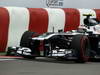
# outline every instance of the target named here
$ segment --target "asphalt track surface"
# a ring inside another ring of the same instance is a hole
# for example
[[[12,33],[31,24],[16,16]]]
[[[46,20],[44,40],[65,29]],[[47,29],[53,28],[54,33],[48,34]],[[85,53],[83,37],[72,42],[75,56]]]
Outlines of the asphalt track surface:
[[[27,59],[12,57],[0,57],[0,75],[100,75],[100,62],[88,62],[84,64],[78,63],[76,63],[72,61],[56,61],[55,59],[45,58],[37,58],[36,60],[30,59],[32,60]]]

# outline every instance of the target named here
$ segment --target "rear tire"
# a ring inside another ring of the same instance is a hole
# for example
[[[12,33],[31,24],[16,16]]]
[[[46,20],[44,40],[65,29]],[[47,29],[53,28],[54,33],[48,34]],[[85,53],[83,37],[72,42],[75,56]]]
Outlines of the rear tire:
[[[76,56],[77,58],[76,62],[80,63],[84,63],[88,61],[89,57],[90,50],[90,46],[88,37],[84,35],[77,35],[73,37],[72,44],[72,48],[75,49]]]

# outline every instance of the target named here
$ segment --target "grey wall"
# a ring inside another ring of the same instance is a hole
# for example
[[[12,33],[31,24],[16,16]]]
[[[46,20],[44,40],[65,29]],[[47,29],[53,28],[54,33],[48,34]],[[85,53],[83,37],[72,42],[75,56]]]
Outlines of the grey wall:
[[[47,7],[46,4],[46,0],[0,0],[0,6],[12,6],[25,7],[39,8],[46,8]],[[63,6],[59,6],[62,8],[100,8],[100,0],[62,0],[63,2]]]

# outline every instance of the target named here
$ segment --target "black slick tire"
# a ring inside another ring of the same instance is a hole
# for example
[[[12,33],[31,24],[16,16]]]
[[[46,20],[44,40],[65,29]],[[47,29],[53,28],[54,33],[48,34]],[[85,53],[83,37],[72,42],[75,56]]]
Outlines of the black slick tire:
[[[29,31],[25,31],[27,32],[24,32],[21,38],[20,42],[20,46],[23,47],[29,47],[31,40],[31,38],[35,35],[37,35],[37,33]]]
[[[77,35],[73,36],[72,44],[72,48],[75,50],[77,59],[76,62],[80,63],[84,63],[88,61],[89,57],[89,51],[90,53],[89,49],[90,51],[90,46],[88,37],[84,35]]]

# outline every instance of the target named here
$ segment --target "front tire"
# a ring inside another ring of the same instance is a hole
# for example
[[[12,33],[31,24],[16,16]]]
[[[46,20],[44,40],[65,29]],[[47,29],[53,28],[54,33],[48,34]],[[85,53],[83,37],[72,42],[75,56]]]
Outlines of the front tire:
[[[30,45],[31,39],[33,36],[37,36],[37,33],[29,31],[25,31],[22,36],[21,38],[20,45],[22,47],[29,47]]]

